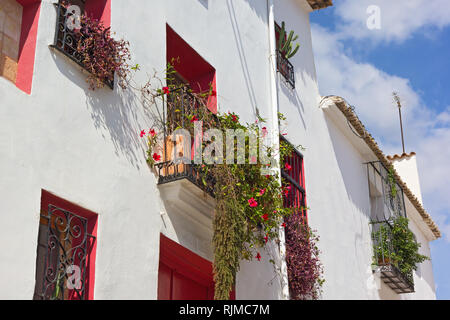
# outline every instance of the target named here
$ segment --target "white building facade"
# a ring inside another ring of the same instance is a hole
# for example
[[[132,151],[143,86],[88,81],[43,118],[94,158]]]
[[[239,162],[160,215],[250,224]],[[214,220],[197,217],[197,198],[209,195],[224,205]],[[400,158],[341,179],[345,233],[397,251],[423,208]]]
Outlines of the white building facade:
[[[146,163],[146,140],[139,136],[140,130],[150,128],[152,122],[136,95],[115,85],[92,91],[86,81],[86,71],[56,48],[57,7],[52,0],[0,0],[1,55],[0,70],[0,224],[2,228],[0,258],[0,299],[41,299],[49,258],[44,256],[49,244],[44,240],[50,220],[43,219],[53,208],[66,215],[66,221],[78,219],[84,228],[83,240],[64,239],[64,231],[54,238],[66,251],[82,244],[81,256],[86,284],[82,297],[88,299],[147,299],[188,297],[185,292],[194,292],[205,299],[211,298],[212,224],[215,200],[186,178],[163,184]],[[164,70],[170,57],[185,56],[197,60],[206,69],[197,75],[187,63],[182,75],[189,81],[205,77],[211,80],[217,93],[216,106],[219,112],[236,112],[243,122],[254,122],[258,114],[267,120],[267,129],[278,136],[277,110],[286,116],[288,124],[280,130],[293,145],[303,145],[304,172],[309,224],[320,236],[319,244],[324,271],[323,299],[436,299],[431,260],[423,262],[414,274],[414,293],[398,293],[388,285],[380,272],[372,270],[373,246],[370,223],[376,210],[369,163],[386,165],[392,161],[397,172],[396,181],[402,190],[405,211],[423,254],[430,256],[429,242],[439,237],[439,231],[422,206],[415,154],[387,158],[377,147],[340,97],[320,97],[315,68],[309,20],[309,12],[331,5],[331,1],[308,0],[228,0],[224,1],[208,0],[79,0],[81,4],[115,32],[114,37],[129,40],[133,64],[141,66],[134,81],[144,83],[148,74]],[[286,299],[286,285],[263,253],[261,261],[242,262],[233,295],[237,299]],[[282,21],[299,36],[300,50],[289,61],[293,69],[289,72],[277,72],[275,23],[280,25]],[[63,240],[73,241],[67,248]]]

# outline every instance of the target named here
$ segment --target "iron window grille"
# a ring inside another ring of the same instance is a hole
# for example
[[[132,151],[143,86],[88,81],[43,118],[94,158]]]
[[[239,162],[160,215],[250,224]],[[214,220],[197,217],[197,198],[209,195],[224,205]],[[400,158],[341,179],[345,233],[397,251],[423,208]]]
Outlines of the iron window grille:
[[[67,20],[70,16],[63,4],[68,2],[67,1],[59,0],[58,3],[54,3],[57,13],[56,25],[54,43],[50,47],[58,51],[67,57],[81,67],[87,72],[89,72],[83,62],[83,58],[78,49],[78,43],[87,37],[79,30],[73,29],[72,31],[67,25]],[[80,7],[82,13],[84,13],[84,7],[87,0],[70,0],[69,2]],[[114,89],[114,81],[104,80],[103,81],[109,88]]]
[[[389,177],[389,171],[381,161],[367,162],[367,170],[369,182],[369,190],[374,200],[372,205],[371,220],[374,222],[385,222],[389,223],[399,217],[406,217],[406,214],[403,189],[394,179]]]
[[[188,121],[188,116],[201,113],[200,109],[205,109],[204,102],[200,100],[189,92],[186,86],[183,86],[171,91],[168,97],[168,101],[164,103],[163,118],[164,129],[163,132],[163,162],[155,164],[158,171],[158,184],[164,184],[184,179],[188,180],[213,197],[214,193],[215,179],[209,174],[205,174],[201,169],[201,165],[193,163],[192,159],[186,159],[183,154],[175,156],[177,149],[177,142],[172,140],[172,133],[178,128],[184,128]],[[193,137],[193,131],[191,130],[191,137]]]
[[[291,62],[287,59],[283,53],[278,50],[277,51],[277,71],[282,75],[285,80],[290,86],[293,90],[295,87],[295,77],[294,68]]]
[[[284,208],[293,208],[293,214],[297,214],[302,216],[306,221],[307,217],[306,204],[306,198],[305,200],[306,192],[304,186],[303,155],[297,150],[295,148],[291,155],[285,159],[285,163],[281,167],[281,176],[290,187],[287,194],[284,198]],[[279,139],[289,144],[290,144],[288,140],[281,135]],[[285,164],[287,164],[292,168],[290,170],[286,170]],[[287,188],[287,185],[283,186]]]
[[[87,299],[86,285],[87,267],[92,245],[95,240],[94,236],[88,233],[88,220],[85,218],[50,204],[48,210],[48,214],[41,214],[40,219],[38,258],[36,284],[34,299],[41,300],[82,300]]]

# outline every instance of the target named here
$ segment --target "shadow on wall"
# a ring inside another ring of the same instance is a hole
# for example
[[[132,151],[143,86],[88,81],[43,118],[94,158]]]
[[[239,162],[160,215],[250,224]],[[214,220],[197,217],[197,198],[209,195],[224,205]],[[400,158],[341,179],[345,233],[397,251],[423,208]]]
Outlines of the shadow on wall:
[[[304,116],[304,110],[305,112],[304,106],[300,99],[298,94],[297,89],[293,89],[289,87],[291,86],[285,82],[282,75],[278,73],[279,79],[280,79],[279,84],[279,86],[284,94],[289,99],[290,103],[296,107],[298,114],[303,126],[304,130],[306,130],[307,126],[303,114]]]
[[[359,155],[356,150],[352,152],[352,147],[345,137],[326,115],[324,115],[333,149],[329,153],[334,155],[340,172],[340,179],[343,183],[345,188],[345,193],[352,206],[346,206],[350,212],[342,212],[344,221],[352,223],[350,227],[354,235],[353,244],[353,253],[351,253],[357,261],[366,261],[370,265],[372,256],[371,245],[366,245],[367,238],[371,239],[369,226],[370,216],[370,206],[369,193],[365,166],[362,162],[362,158],[357,156],[356,157],[348,156],[354,153]],[[357,264],[359,274],[365,274],[367,265],[360,263]]]
[[[243,43],[241,33],[239,29],[239,23],[237,19],[235,9],[232,0],[226,0],[229,15],[231,24],[233,31],[237,49],[240,57],[241,67],[245,81],[248,93],[251,103],[253,112],[255,116],[259,115],[256,96],[252,79],[248,66],[247,57],[246,57]],[[253,9],[256,6],[253,6],[249,2],[249,4]],[[259,12],[256,10],[255,8],[255,12]],[[259,13],[258,16],[261,17]]]
[[[86,82],[87,72],[74,62],[60,53],[50,49],[52,57],[59,71],[73,83],[84,91],[86,96],[86,106],[90,111],[94,126],[99,131],[107,130],[115,149],[115,153],[117,157],[125,157],[129,163],[139,170],[143,159],[146,157],[145,140],[139,137],[140,126],[138,122],[138,117],[143,111],[139,112],[140,102],[134,93],[130,90],[124,91],[116,84],[113,91],[107,87],[101,88],[94,91],[89,89],[88,83]],[[105,140],[108,139],[102,132],[102,136]]]

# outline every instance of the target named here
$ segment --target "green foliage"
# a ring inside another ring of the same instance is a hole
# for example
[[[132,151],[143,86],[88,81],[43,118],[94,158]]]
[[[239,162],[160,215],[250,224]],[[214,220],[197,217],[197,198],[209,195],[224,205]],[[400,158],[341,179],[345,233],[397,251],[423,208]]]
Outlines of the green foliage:
[[[392,165],[388,168],[387,180],[390,187],[390,194],[391,198],[395,198],[397,194],[397,185],[395,180],[394,169]]]
[[[294,35],[294,31],[290,31],[288,36],[286,38],[286,34],[285,23],[283,20],[281,28],[280,27],[279,31],[278,50],[288,59],[289,59],[295,55],[298,51],[300,46],[300,44],[296,43],[294,49],[294,41],[298,40],[298,35]]]
[[[378,258],[378,261],[374,261],[375,264],[386,263],[390,263],[394,265],[405,275],[412,273],[412,271],[417,270],[417,265],[429,259],[428,257],[419,253],[419,249],[421,244],[416,241],[413,232],[408,229],[408,219],[404,217],[399,217],[393,221],[392,227],[388,224],[382,224],[376,232],[374,232],[373,236],[376,241],[374,245],[374,260]],[[385,257],[385,261],[381,261],[381,257]]]

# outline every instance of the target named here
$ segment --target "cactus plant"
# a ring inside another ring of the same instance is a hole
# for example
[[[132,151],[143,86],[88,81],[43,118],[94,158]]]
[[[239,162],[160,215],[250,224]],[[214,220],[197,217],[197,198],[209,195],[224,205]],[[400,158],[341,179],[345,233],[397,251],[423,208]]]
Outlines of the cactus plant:
[[[298,52],[300,45],[301,44],[297,43],[296,44],[294,49],[294,41],[298,40],[298,35],[294,35],[294,31],[290,31],[288,36],[286,38],[286,34],[285,23],[283,20],[281,27],[279,31],[278,49],[288,60],[292,57]]]

